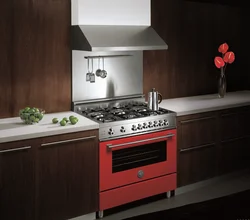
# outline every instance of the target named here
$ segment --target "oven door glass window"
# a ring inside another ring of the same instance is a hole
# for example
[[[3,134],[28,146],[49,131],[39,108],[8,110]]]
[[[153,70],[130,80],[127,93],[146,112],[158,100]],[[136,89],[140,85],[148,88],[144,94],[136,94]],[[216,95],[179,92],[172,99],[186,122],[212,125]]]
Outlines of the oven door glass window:
[[[114,173],[132,169],[135,168],[157,163],[162,162],[167,160],[167,148],[166,150],[167,144],[165,139],[164,141],[153,143],[123,149],[117,150],[112,152],[112,173]]]

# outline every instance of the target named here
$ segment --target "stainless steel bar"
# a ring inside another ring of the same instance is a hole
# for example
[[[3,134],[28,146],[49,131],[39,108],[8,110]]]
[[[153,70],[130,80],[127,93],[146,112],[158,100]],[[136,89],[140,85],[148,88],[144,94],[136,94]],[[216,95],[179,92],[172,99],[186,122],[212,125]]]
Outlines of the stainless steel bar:
[[[104,102],[122,100],[122,101],[130,99],[141,98],[145,98],[145,95],[143,94],[134,94],[136,95],[122,96],[114,97],[110,98],[96,99],[86,100],[88,101],[84,100],[78,101],[73,102],[73,105],[84,104],[97,103],[99,104]]]
[[[96,58],[111,58],[120,57],[133,56],[129,54],[122,54],[124,55],[120,54],[122,55],[107,55],[93,56],[85,56],[84,58],[86,59],[91,58],[95,59]]]
[[[95,136],[90,136],[88,137],[78,138],[67,140],[52,142],[41,144],[41,147],[49,146],[58,144],[67,143],[78,141],[85,140],[93,139],[97,137]]]
[[[209,144],[202,145],[200,146],[192,147],[184,149],[181,149],[180,152],[185,152],[194,150],[199,149],[210,147],[215,145],[215,143],[211,143]]]
[[[152,138],[141,140],[130,142],[119,144],[114,145],[110,144],[105,145],[110,149],[118,147],[130,145],[140,143],[142,143],[155,140],[164,139],[169,138],[174,136],[174,134],[169,134],[167,135],[158,137]]]
[[[0,151],[0,154],[3,153],[11,152],[25,150],[25,149],[29,149],[32,147],[30,146],[24,146],[26,147],[15,148],[11,149],[3,150]]]

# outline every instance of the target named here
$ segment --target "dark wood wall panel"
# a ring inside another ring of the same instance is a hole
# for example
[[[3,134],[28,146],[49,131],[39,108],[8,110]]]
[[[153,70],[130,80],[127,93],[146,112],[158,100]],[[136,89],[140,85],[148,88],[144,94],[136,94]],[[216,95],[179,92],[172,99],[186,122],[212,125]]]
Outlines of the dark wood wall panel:
[[[64,111],[70,110],[71,100],[71,60],[70,37],[70,0],[15,0],[11,1],[7,0],[1,2],[1,7],[8,9],[2,14],[5,20],[9,18],[10,22],[1,25],[1,30],[4,26],[4,32],[8,35],[1,38],[1,44],[5,41],[5,45],[0,54],[1,59],[6,53],[9,59],[4,62],[1,60],[0,85],[4,95],[1,94],[1,110],[0,117],[11,116],[17,116],[19,109],[28,106],[34,106],[43,108],[48,112]]]
[[[12,0],[6,1],[0,0],[0,117],[5,117],[9,116],[12,111],[10,103],[11,103],[11,53],[12,47],[11,43],[12,37],[12,15],[11,10],[12,4]]]
[[[249,55],[245,53],[249,37],[246,30],[249,13],[248,9],[229,6],[180,0],[152,0],[152,25],[163,39],[167,42],[169,49],[165,51],[144,51],[144,93],[147,94],[154,86],[166,98],[172,98],[213,93],[217,93],[217,78],[219,74],[213,63],[214,56],[218,54],[217,49],[220,44],[226,41],[237,56],[235,62],[227,68],[228,91],[232,91],[244,89],[250,89],[249,65],[247,65]],[[42,107],[48,112],[66,111],[71,109],[71,53],[70,44],[71,0],[0,0],[0,82],[0,118],[17,116],[19,109],[28,105]]]
[[[217,50],[221,43],[227,42],[236,55],[236,59],[234,63],[228,66],[226,72],[228,84],[228,91],[234,91],[244,89],[248,86],[247,80],[249,76],[245,70],[244,60],[245,58],[244,49],[246,44],[242,39],[244,27],[243,25],[242,8],[214,4],[169,0],[168,1],[161,0],[157,1],[152,1],[152,25],[169,46],[169,49],[165,51],[150,51],[144,52],[144,93],[147,93],[153,86],[162,93],[164,98],[172,98],[213,93],[217,93],[217,79],[219,75],[219,71],[214,65],[213,60],[216,55],[220,55]]]

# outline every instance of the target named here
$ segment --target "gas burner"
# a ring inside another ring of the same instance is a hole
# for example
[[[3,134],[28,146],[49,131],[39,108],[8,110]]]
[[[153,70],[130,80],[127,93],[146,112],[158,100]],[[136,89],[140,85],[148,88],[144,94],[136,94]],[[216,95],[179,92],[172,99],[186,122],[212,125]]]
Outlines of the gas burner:
[[[98,121],[105,123],[117,121],[121,120],[121,118],[119,117],[117,117],[113,115],[106,115],[103,117],[98,119]]]
[[[132,107],[131,110],[134,111],[140,112],[147,111],[149,110],[147,108],[135,106],[136,107]]]
[[[155,111],[150,110],[144,100],[139,101],[135,100],[125,100],[119,101],[115,100],[115,101],[88,103],[78,104],[74,106],[74,110],[84,116],[98,123],[99,123],[99,139],[102,140],[113,139],[121,137],[128,137],[137,134],[141,134],[174,128],[176,127],[176,120],[175,122],[176,113],[172,111],[163,108],[159,108],[159,110]]]
[[[156,111],[149,111],[145,113],[149,116],[154,116],[158,115]]]
[[[90,112],[92,113],[87,113],[87,116],[94,118],[97,118],[103,116],[101,112]]]
[[[122,118],[127,119],[131,119],[139,117],[135,114],[126,114],[128,115],[123,115]]]
[[[104,123],[106,123],[115,121],[115,119],[111,118],[103,118],[99,120],[102,121]]]
[[[99,114],[93,118],[101,120],[99,119],[104,117],[104,115],[103,114]]]
[[[123,115],[127,113],[123,110],[124,109],[118,108],[116,109],[109,110],[111,111],[109,112],[115,115]]]

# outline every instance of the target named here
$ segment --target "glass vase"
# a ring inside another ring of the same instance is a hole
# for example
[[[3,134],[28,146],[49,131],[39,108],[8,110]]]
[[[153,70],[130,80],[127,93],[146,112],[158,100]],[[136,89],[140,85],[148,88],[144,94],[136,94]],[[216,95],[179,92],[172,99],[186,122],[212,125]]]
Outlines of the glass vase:
[[[221,71],[221,72],[218,83],[218,97],[220,98],[224,98],[224,97],[226,93],[226,89],[227,85],[226,81],[226,77],[223,71]]]

